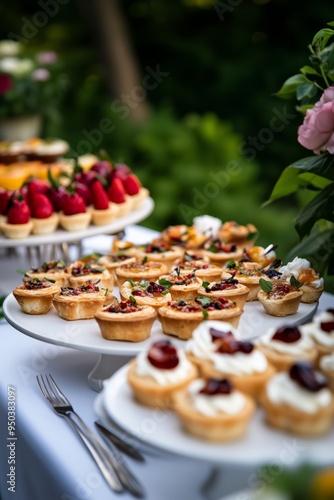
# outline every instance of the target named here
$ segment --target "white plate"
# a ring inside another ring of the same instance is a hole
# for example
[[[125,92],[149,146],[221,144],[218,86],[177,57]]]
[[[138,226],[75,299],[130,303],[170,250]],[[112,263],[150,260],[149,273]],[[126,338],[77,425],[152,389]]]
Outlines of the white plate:
[[[31,235],[24,239],[17,240],[9,239],[0,234],[0,248],[14,247],[17,246],[37,246],[47,244],[60,244],[64,242],[71,242],[80,240],[92,236],[102,234],[110,234],[119,232],[127,226],[131,224],[135,224],[145,219],[153,211],[154,203],[152,198],[148,196],[140,205],[137,209],[125,216],[118,218],[110,224],[102,226],[97,226],[91,225],[85,230],[72,232],[58,229],[53,233],[46,235]]]
[[[39,340],[58,345],[96,353],[131,356],[150,346],[151,342],[167,336],[162,331],[160,321],[155,321],[149,338],[138,343],[108,340],[102,337],[97,323],[94,319],[88,320],[67,321],[59,317],[53,308],[45,315],[30,315],[23,313],[14,296],[10,294],[5,300],[3,306],[4,316],[12,326],[23,333]],[[260,303],[256,301],[247,303],[240,321],[239,331],[244,338],[256,337],[264,333],[270,327],[281,325],[286,323],[303,322],[308,321],[314,313],[318,304],[300,304],[299,312],[295,315],[288,318],[276,318],[265,313]],[[184,341],[171,337],[178,347],[184,346]],[[117,289],[115,289],[115,295],[117,295]]]
[[[264,416],[261,409],[257,410],[250,423],[248,433],[242,440],[224,444],[211,444],[191,436],[184,432],[176,415],[171,411],[162,410],[146,407],[137,403],[132,396],[130,388],[126,380],[128,365],[125,365],[104,383],[104,388],[101,394],[104,408],[111,419],[124,430],[145,443],[162,450],[193,458],[201,459],[223,464],[234,464],[255,467],[267,464],[279,464],[282,468],[293,467],[304,462],[309,462],[321,466],[333,464],[334,434],[334,426],[331,433],[316,439],[304,439],[282,432],[273,430],[264,423]]]

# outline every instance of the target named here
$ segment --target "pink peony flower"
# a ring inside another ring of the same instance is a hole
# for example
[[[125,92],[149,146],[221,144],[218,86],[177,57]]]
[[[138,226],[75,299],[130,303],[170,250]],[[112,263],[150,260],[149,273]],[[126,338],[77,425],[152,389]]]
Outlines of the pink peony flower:
[[[319,154],[321,150],[327,150],[329,153],[334,154],[334,86],[333,86],[326,89],[318,102],[316,103],[312,109],[308,109],[303,123],[298,130],[298,142],[307,149],[313,150],[314,153]]]
[[[54,64],[57,60],[57,53],[53,51],[41,51],[43,52],[39,52],[36,56],[36,59],[39,64]]]
[[[50,74],[48,70],[43,68],[40,68],[33,71],[32,76],[35,81],[45,81],[49,80],[50,76]]]
[[[5,93],[12,88],[12,80],[10,76],[6,74],[0,74],[0,95],[4,94]]]

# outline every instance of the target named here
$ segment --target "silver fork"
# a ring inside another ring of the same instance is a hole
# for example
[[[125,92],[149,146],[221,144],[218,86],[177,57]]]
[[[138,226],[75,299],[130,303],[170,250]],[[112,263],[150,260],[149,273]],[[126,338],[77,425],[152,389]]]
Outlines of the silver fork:
[[[136,479],[128,469],[124,461],[119,459],[113,452],[111,455],[107,448],[97,438],[74,410],[72,405],[66,397],[61,391],[51,375],[37,375],[36,378],[43,395],[49,402],[57,414],[65,418],[77,432],[87,447],[108,484],[114,491],[119,492],[124,491],[125,488],[136,496],[141,498],[144,494],[144,490]]]

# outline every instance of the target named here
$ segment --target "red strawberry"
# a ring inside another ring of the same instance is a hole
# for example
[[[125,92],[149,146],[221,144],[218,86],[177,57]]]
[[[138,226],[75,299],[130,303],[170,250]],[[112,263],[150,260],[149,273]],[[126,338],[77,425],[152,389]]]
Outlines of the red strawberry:
[[[72,194],[68,193],[67,192],[62,201],[62,209],[64,214],[67,215],[72,215],[80,213],[85,213],[86,211],[86,207],[84,199],[77,193]]]
[[[35,194],[40,193],[46,194],[47,193],[49,189],[49,185],[44,181],[36,178],[31,179],[33,180],[28,181],[27,185],[28,195],[28,200],[29,206],[32,202],[32,200],[35,195]]]
[[[126,202],[125,201],[126,192],[122,182],[120,178],[114,178],[109,188],[108,189],[108,196],[110,200],[111,201],[118,204]]]
[[[36,193],[38,194],[35,194],[32,200],[31,209],[32,213],[32,217],[40,219],[44,219],[50,217],[52,214],[54,210],[51,202],[47,196],[41,193]]]
[[[127,193],[131,196],[137,194],[141,188],[141,184],[138,178],[135,174],[131,173],[133,174],[128,175],[123,181],[123,184]]]
[[[12,194],[12,192],[7,190],[3,188],[0,188],[0,215],[5,215],[7,212],[7,208],[8,202]]]
[[[62,207],[62,203],[63,199],[66,195],[66,190],[64,186],[61,186],[57,188],[50,188],[49,192],[48,193],[48,197],[50,200],[52,204],[55,211],[58,212],[60,211]]]
[[[109,205],[109,200],[108,195],[104,189],[102,183],[99,181],[95,181],[91,187],[91,191],[94,208],[98,210],[103,210],[108,209]]]
[[[7,216],[7,222],[10,224],[25,224],[29,222],[30,216],[30,210],[28,204],[25,202],[22,194],[18,195],[16,198],[14,194],[10,200]]]
[[[108,161],[99,161],[92,166],[91,171],[95,172],[109,183],[111,177],[112,171],[112,166],[110,162]]]
[[[87,185],[80,182],[74,182],[71,184],[71,188],[84,199],[86,206],[87,206],[91,205],[92,201],[90,189]]]
[[[129,175],[131,174],[131,169],[125,164],[117,163],[117,165],[116,163],[112,172],[112,178],[119,178],[123,180]]]

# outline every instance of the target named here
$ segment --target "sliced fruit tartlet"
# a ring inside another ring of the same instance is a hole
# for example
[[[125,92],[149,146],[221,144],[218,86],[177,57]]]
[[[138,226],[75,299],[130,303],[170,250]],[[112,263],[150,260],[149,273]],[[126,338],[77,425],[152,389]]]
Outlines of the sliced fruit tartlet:
[[[218,237],[223,241],[227,243],[231,242],[236,244],[242,247],[249,247],[253,246],[253,242],[258,235],[258,230],[253,224],[241,225],[234,221],[229,221],[224,223],[218,232]]]
[[[246,286],[239,283],[237,279],[233,277],[229,277],[218,282],[214,282],[210,283],[204,281],[201,286],[198,290],[198,294],[201,296],[213,297],[214,298],[223,297],[227,299],[231,300],[235,302],[237,306],[243,309],[246,301],[249,294],[249,290]]]
[[[109,306],[103,308],[96,313],[94,317],[98,324],[103,338],[110,340],[120,340],[132,342],[138,342],[144,340],[149,337],[154,320],[158,317],[154,307],[137,304],[136,299],[133,297],[126,301],[119,301],[115,299]]]
[[[248,302],[258,300],[258,294],[261,289],[260,284],[260,279],[270,280],[274,272],[274,277],[280,274],[275,270],[266,271],[259,268],[257,263],[249,262],[241,262],[237,263],[233,260],[230,260],[224,269],[225,273],[229,273],[233,278],[237,279],[239,283],[245,286],[250,290],[246,300]]]
[[[14,191],[7,204],[7,214],[1,221],[0,228],[7,238],[12,239],[22,239],[28,237],[32,231],[33,227],[33,224],[31,220],[31,211],[22,193],[16,192]]]
[[[301,289],[303,292],[301,302],[308,303],[313,303],[318,301],[324,290],[324,281],[316,271],[312,268],[310,263],[308,260],[297,257],[286,265],[280,268],[281,275],[281,279],[286,281],[290,280],[292,276],[300,283],[302,284]]]
[[[120,293],[122,300],[128,300],[131,296],[135,298],[137,304],[142,305],[148,305],[152,307],[156,310],[166,304],[173,299],[172,298],[170,293],[169,288],[156,282],[152,281],[141,280],[140,282],[135,282],[129,279],[122,285],[120,289]]]
[[[172,301],[158,310],[159,318],[162,325],[163,332],[169,335],[173,335],[185,340],[191,338],[194,329],[203,321],[207,319],[224,321],[229,323],[233,326],[237,328],[242,311],[235,303],[224,298],[218,299],[214,299],[206,297],[198,297],[190,301],[182,300]]]
[[[59,286],[55,284],[52,280],[46,279],[31,278],[24,282],[13,290],[13,294],[24,313],[35,315],[40,315],[45,314],[52,308],[52,299],[59,291]]]
[[[102,184],[99,180],[95,180],[92,184],[91,189],[91,194],[93,207],[91,211],[93,224],[99,226],[110,224],[115,218],[118,214],[117,204],[113,203],[110,201],[107,193]]]
[[[55,213],[53,206],[46,194],[40,193],[36,193],[31,200],[31,213],[32,217],[31,220],[33,224],[32,233],[35,234],[48,234],[53,233],[56,229],[58,225],[59,221],[59,217],[57,213]]]
[[[96,284],[85,284],[75,288],[71,287],[60,287],[60,293],[55,295],[52,302],[59,316],[66,320],[76,320],[93,318],[96,312],[104,305],[106,298],[106,291],[102,289]]]
[[[277,281],[279,282],[273,282],[262,279],[259,281],[261,289],[258,293],[258,299],[263,306],[266,313],[273,316],[282,317],[295,314],[299,307],[303,293],[298,286],[285,282]]]
[[[87,211],[86,205],[84,200],[82,196],[75,192],[73,193],[68,193],[66,192],[63,196],[61,203],[61,210],[59,213],[59,222],[63,229],[70,231],[78,231],[85,230],[90,223],[92,217],[91,212]]]
[[[183,351],[174,347],[172,343],[168,340],[162,340],[152,343],[148,350],[140,352],[134,360],[130,362],[127,374],[127,379],[135,399],[146,406],[162,408],[171,408],[172,399],[172,395],[176,390],[180,390],[197,377],[198,373],[196,368],[186,357]]]

